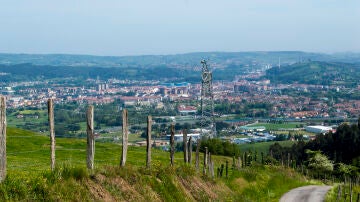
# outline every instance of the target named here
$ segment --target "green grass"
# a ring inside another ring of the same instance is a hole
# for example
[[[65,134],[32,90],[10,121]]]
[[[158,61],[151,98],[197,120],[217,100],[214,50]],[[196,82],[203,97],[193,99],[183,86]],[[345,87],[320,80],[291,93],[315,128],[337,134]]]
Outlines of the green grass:
[[[289,169],[279,167],[265,166],[253,166],[244,168],[238,172],[234,173],[232,177],[234,180],[228,181],[230,187],[234,190],[240,189],[242,193],[236,196],[234,201],[278,201],[281,196],[289,190],[293,188],[310,184],[310,182],[304,180],[303,176],[296,173]]]
[[[269,151],[270,146],[276,143],[277,142],[258,142],[260,143],[242,144],[241,143],[240,148],[241,152],[250,151],[255,152],[253,151],[257,151],[259,156],[262,151],[265,155],[270,152]],[[292,141],[276,141],[282,146],[290,147],[295,143]]]
[[[256,127],[263,126],[267,129],[266,130],[272,131],[276,130],[289,129],[299,128],[301,124],[305,124],[301,122],[291,122],[287,123],[283,123],[279,124],[271,123],[261,123],[251,124],[247,126]]]
[[[258,165],[239,169],[231,169],[232,158],[220,156],[212,156],[215,166],[215,172],[225,161],[229,161],[229,178],[224,177],[212,179],[208,176],[203,176],[200,168],[199,172],[195,170],[194,165],[189,166],[183,163],[183,152],[175,152],[175,167],[170,166],[169,152],[161,151],[156,149],[152,149],[152,162],[150,170],[145,168],[145,147],[129,147],[127,160],[125,168],[119,167],[121,150],[121,145],[112,143],[102,143],[96,142],[95,161],[95,170],[91,171],[86,169],[86,139],[56,138],[56,171],[50,172],[50,164],[49,137],[25,130],[8,128],[7,143],[7,177],[4,182],[0,184],[0,201],[39,201],[92,201],[116,200],[125,201],[259,201],[277,201],[283,193],[294,187],[309,183],[304,178],[292,170],[279,167],[273,167]],[[260,148],[266,148],[260,142]],[[203,156],[201,153],[200,158],[202,163]]]
[[[25,130],[12,128],[8,128],[7,143],[7,150],[8,172],[15,172],[36,173],[50,168],[50,140],[48,136]],[[56,164],[61,165],[65,163],[82,167],[85,167],[86,163],[86,139],[64,138],[56,138]],[[95,155],[95,166],[99,168],[106,165],[115,166],[120,164],[120,157],[122,148],[121,144],[96,142]],[[130,146],[128,149],[127,163],[136,166],[145,166],[146,148],[144,147]],[[169,160],[170,156],[168,152],[156,149],[152,149],[152,160],[155,162],[159,162],[163,165],[169,165]],[[175,152],[175,163],[183,164],[183,154],[180,152]],[[225,163],[222,157],[213,156],[216,163]],[[202,153],[199,157],[203,158]]]
[[[33,131],[42,131],[47,130],[46,123],[48,122],[47,111],[45,110],[23,110],[16,112],[12,113],[7,116],[7,120],[8,126],[13,127],[22,128],[26,128]],[[39,113],[39,117],[37,118],[26,116],[27,115],[35,115],[35,113]],[[22,118],[17,118],[16,115],[17,113],[25,115],[24,117]]]
[[[8,168],[8,172],[36,172],[49,169],[50,161],[50,141],[48,136],[40,135],[34,132],[11,128],[8,128],[7,146]],[[59,165],[66,163],[85,167],[86,163],[86,139],[60,138],[56,138],[56,163]],[[95,166],[100,167],[106,165],[119,165],[122,146],[118,144],[108,143],[102,143],[96,142],[95,157]],[[145,164],[145,147],[129,147],[128,156],[128,163],[139,166]],[[153,149],[152,154],[154,160],[165,162],[168,153],[160,150]],[[180,158],[181,157],[180,152],[175,157]]]
[[[338,184],[337,184],[334,186],[332,188],[327,194],[325,200],[327,202],[345,201],[346,198],[346,201],[350,201],[350,188],[349,184],[345,185],[342,183]],[[355,184],[354,184],[352,188],[352,199],[353,201],[357,201],[360,200],[360,186]],[[341,186],[340,193],[339,190],[339,186]],[[359,194],[359,199],[358,197]]]

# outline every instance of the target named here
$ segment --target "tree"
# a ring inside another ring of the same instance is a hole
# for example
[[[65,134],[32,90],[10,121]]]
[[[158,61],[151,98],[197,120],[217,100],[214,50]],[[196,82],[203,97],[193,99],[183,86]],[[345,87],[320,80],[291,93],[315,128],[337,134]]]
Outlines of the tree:
[[[230,126],[231,125],[227,123],[222,121],[218,121],[220,122],[216,122],[216,129],[218,132],[225,128],[229,128]]]
[[[321,153],[321,151],[316,151],[306,150],[306,154],[307,153],[309,157],[307,162],[308,164],[308,168],[312,169],[315,172],[319,175],[321,174],[319,173],[327,173],[333,171],[333,167],[334,167],[333,163],[329,160],[327,156]]]
[[[354,176],[358,169],[357,167],[351,165],[347,165],[343,163],[339,163],[334,166],[335,167],[334,170],[337,175],[342,177],[345,176]]]
[[[70,124],[65,128],[68,130],[74,132],[80,130],[81,128],[79,123],[74,123],[76,124]]]
[[[180,123],[176,123],[174,128],[176,129],[174,130],[181,130],[182,128],[181,124]]]
[[[64,125],[65,124],[59,124],[55,126],[55,132],[56,136],[65,136],[68,131],[66,129]]]
[[[201,146],[200,150],[203,151],[205,150],[205,147],[208,147],[208,151],[215,155],[234,156],[240,156],[240,148],[237,144],[231,143],[228,141],[224,141],[220,139],[216,138],[209,139],[203,138],[201,141]]]

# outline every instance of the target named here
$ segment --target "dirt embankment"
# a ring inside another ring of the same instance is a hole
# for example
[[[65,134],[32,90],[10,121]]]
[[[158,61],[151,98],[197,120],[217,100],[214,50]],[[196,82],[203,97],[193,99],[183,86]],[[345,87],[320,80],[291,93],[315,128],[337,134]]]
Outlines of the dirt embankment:
[[[154,176],[146,176],[145,179],[138,180],[140,179],[133,178],[129,180],[118,176],[114,177],[107,177],[101,174],[97,174],[97,175],[84,181],[86,188],[88,189],[91,196],[95,201],[166,201],[173,196],[176,201],[182,200],[183,201],[202,201],[204,200],[209,201],[218,200],[232,192],[227,186],[222,183],[216,183],[209,180],[205,180],[200,177],[194,176],[184,178],[177,176],[175,176],[170,179],[163,179],[162,177],[154,179]],[[172,192],[167,188],[173,187]]]

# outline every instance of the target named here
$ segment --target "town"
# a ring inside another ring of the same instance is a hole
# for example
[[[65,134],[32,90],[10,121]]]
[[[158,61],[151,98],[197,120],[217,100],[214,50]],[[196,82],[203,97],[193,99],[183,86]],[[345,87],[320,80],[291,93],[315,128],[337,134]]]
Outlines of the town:
[[[261,52],[233,54],[224,53],[210,54],[214,59],[210,66],[210,82],[204,85],[204,67],[200,67],[200,60],[194,60],[191,54],[184,56],[163,56],[162,60],[154,60],[155,56],[150,56],[145,60],[138,60],[133,64],[134,57],[106,58],[88,56],[82,59],[73,55],[69,61],[98,61],[100,66],[121,61],[121,67],[103,67],[83,66],[77,67],[78,63],[70,63],[63,67],[51,64],[41,65],[24,63],[18,65],[14,59],[13,64],[0,66],[1,94],[6,96],[9,117],[8,122],[10,126],[47,134],[46,111],[48,99],[53,99],[55,104],[55,120],[57,124],[55,131],[58,137],[86,137],[85,112],[88,105],[95,105],[95,119],[96,139],[103,141],[120,142],[121,111],[128,108],[130,117],[130,131],[136,144],[143,145],[146,116],[153,116],[153,133],[159,141],[154,143],[160,146],[168,142],[169,126],[174,123],[179,142],[185,129],[194,136],[193,141],[200,137],[217,133],[216,136],[237,144],[272,141],[314,139],[316,134],[334,131],[342,123],[355,123],[360,113],[360,84],[357,78],[359,74],[356,65],[345,63],[330,63],[326,61],[297,60],[299,54],[310,58],[331,60],[332,56],[321,55],[315,56],[301,52],[288,52],[270,53],[266,58]],[[41,62],[61,61],[57,56],[46,56]],[[207,99],[211,99],[211,106],[201,106]],[[204,101],[202,91],[212,93]],[[213,118],[205,120],[203,114],[212,114]],[[278,64],[271,62],[275,58],[280,59]],[[7,60],[2,62],[11,61],[11,57],[7,56]],[[211,88],[203,90],[204,86]],[[348,71],[341,70],[348,67]],[[250,56],[247,60],[244,55]],[[282,56],[283,62],[279,63]]]
[[[176,103],[178,115],[196,114],[198,106],[195,103],[192,107],[185,104],[195,100],[200,100],[201,83],[189,83],[185,82],[179,83],[167,83],[159,81],[136,81],[112,79],[105,80],[93,79],[86,80],[83,85],[76,86],[64,77],[64,85],[50,81],[40,81],[18,82],[10,83],[6,86],[1,88],[1,94],[6,95],[9,108],[37,107],[41,107],[45,105],[48,98],[54,98],[56,103],[66,103],[93,104],[97,105],[108,104],[118,100],[121,102],[123,107],[134,106],[152,106],[159,109],[164,108],[164,101]],[[337,92],[341,91],[352,92],[360,92],[360,86],[353,89],[335,85],[289,84],[273,85],[270,80],[250,81],[245,79],[248,77],[260,77],[261,74],[257,72],[244,76],[235,82],[225,81],[216,81],[213,83],[215,107],[217,113],[225,114],[234,114],[241,113],[235,108],[226,110],[220,105],[226,103],[237,104],[239,110],[249,103],[255,106],[258,104],[259,108],[255,107],[247,112],[246,117],[279,118],[291,118],[295,119],[316,118],[356,118],[360,113],[360,100],[353,99],[339,98],[335,100],[333,97],[320,97],[328,92]],[[259,104],[267,104],[262,106]]]

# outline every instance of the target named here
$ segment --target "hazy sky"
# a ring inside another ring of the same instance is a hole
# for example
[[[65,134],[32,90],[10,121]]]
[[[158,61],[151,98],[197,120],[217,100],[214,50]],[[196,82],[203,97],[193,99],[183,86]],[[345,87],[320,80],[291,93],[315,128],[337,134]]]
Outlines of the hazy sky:
[[[253,51],[296,50],[318,52],[342,52],[347,51],[360,52],[360,0],[215,0],[88,0],[0,0],[0,53],[59,53],[105,55],[174,54],[201,51]]]

